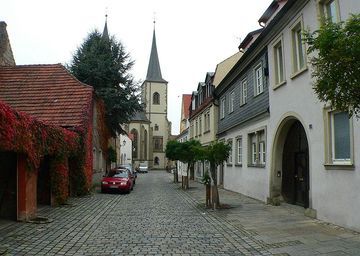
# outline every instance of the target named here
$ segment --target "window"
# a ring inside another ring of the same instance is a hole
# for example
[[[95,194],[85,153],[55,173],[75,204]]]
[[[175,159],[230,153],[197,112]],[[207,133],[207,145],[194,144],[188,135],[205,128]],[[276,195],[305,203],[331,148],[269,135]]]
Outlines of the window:
[[[232,157],[233,151],[233,139],[229,139],[227,142],[230,147],[229,158],[228,156],[227,164],[231,165],[233,162],[233,155]]]
[[[154,160],[154,165],[159,165],[160,164],[160,160],[159,157],[155,157]]]
[[[163,149],[163,138],[161,137],[155,137],[154,135],[153,139],[154,143],[154,151],[162,151]]]
[[[284,75],[284,67],[283,56],[282,41],[279,41],[274,47],[274,60],[275,78],[275,85],[279,85],[281,83],[285,80]]]
[[[225,116],[225,98],[224,96],[221,100],[220,105],[220,117],[222,120]]]
[[[206,110],[208,111],[205,111],[204,116],[204,132],[206,132],[210,131],[210,110]]]
[[[305,68],[305,54],[304,45],[302,39],[302,26],[301,21],[296,24],[296,25],[292,27],[291,34],[292,39],[293,57],[293,73],[297,73]]]
[[[243,79],[241,83],[241,96],[240,105],[242,105],[246,104],[247,100],[247,79]]]
[[[203,134],[202,133],[202,120],[200,115],[199,120],[199,135]]]
[[[154,127],[155,131],[158,131],[159,129],[159,127],[156,123]]]
[[[350,135],[350,124],[349,117],[348,113],[344,112],[330,112],[331,139],[330,137],[331,145],[331,157],[332,163],[337,164],[345,164],[351,162],[351,155],[350,150],[351,146]]]
[[[235,93],[233,90],[230,94],[229,103],[229,113],[232,113],[234,111],[234,107]]]
[[[153,95],[153,104],[158,105],[160,104],[160,97],[159,93],[155,92]]]
[[[236,140],[236,164],[240,164],[241,166],[242,162],[242,137],[238,137]]]
[[[133,157],[134,159],[138,158],[138,131],[136,129],[132,129],[131,132],[131,133],[133,136]]]
[[[255,68],[255,96],[256,96],[262,93],[264,88],[263,87],[263,77],[262,66],[261,64]]]
[[[263,167],[265,166],[266,162],[266,149],[265,134],[265,130],[263,129],[249,134],[248,136],[249,146],[249,160],[250,166]]]
[[[338,0],[322,0],[324,1],[320,1],[320,10],[322,17],[335,23],[339,22],[341,19],[340,20],[339,5]]]
[[[195,136],[198,136],[198,121],[196,118],[195,125]]]

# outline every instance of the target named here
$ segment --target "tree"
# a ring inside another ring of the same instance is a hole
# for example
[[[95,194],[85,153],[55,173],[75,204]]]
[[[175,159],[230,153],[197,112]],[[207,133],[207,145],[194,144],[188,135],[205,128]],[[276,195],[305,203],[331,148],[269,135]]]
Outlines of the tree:
[[[343,111],[347,111],[352,115],[354,114],[359,116],[360,112],[360,14],[353,15],[345,22],[334,23],[329,20],[324,22],[320,29],[314,32],[305,31],[305,40],[308,45],[308,54],[314,53],[315,55],[311,59],[311,63],[313,67],[312,76],[316,79],[313,86],[318,98],[322,101],[331,103],[332,108]]]
[[[171,140],[170,142],[169,140],[166,146],[165,153],[167,158],[172,161],[175,161],[176,167],[175,171],[174,172],[174,183],[177,183],[178,181],[178,169],[177,160],[179,160],[179,151],[181,148],[181,143],[175,140]]]
[[[231,148],[230,145],[226,144],[222,142],[215,141],[208,146],[206,148],[206,160],[208,160],[210,164],[210,170],[211,178],[213,182],[211,197],[212,204],[214,208],[218,208],[220,207],[220,203],[217,185],[217,167],[227,160],[229,156]]]
[[[194,168],[194,165],[197,160],[196,152],[197,153],[198,152],[198,148],[202,146],[198,140],[190,140],[180,144],[179,150],[178,152],[179,156],[178,157],[181,162],[186,163],[187,163],[187,176],[185,184],[185,188],[189,188],[189,176],[190,168]]]
[[[139,89],[139,84],[135,82],[133,76],[129,73],[134,63],[131,59],[129,53],[126,52],[123,45],[113,37],[112,38],[104,37],[96,30],[91,32],[80,47],[76,51],[71,62],[67,67],[72,74],[80,81],[94,87],[96,95],[104,101],[105,105],[105,114],[106,122],[112,136],[115,137],[117,133],[123,133],[121,124],[127,123],[136,111],[142,110],[137,93]]]

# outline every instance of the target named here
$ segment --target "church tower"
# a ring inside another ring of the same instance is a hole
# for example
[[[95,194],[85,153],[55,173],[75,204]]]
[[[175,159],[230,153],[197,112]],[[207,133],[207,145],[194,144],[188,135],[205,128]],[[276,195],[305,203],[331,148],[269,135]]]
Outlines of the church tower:
[[[165,148],[171,133],[171,124],[167,118],[167,107],[168,93],[167,88],[168,82],[162,77],[156,43],[155,26],[154,26],[151,50],[147,73],[146,78],[142,85],[141,90],[142,101],[145,106],[145,115],[150,122],[150,126],[152,137],[150,143],[151,147],[149,149],[151,157],[152,155],[151,163],[152,169],[164,169],[167,165],[167,160],[165,156]]]

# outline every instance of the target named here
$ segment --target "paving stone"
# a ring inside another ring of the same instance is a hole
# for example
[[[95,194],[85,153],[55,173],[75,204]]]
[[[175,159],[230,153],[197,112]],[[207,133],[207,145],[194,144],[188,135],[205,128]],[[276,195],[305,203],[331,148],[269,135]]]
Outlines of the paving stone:
[[[155,171],[147,174],[139,175],[134,191],[129,194],[102,194],[98,191],[89,196],[69,199],[69,207],[43,207],[39,209],[39,215],[54,219],[51,223],[41,224],[24,223],[0,220],[0,251],[8,255],[74,255],[78,256],[89,255],[180,255],[233,255],[303,255],[327,253],[344,255],[359,252],[360,244],[359,233],[308,218],[292,207],[274,207],[230,191],[220,190],[221,201],[232,206],[230,209],[218,210],[208,210],[200,206],[204,203],[204,187],[200,184],[192,182],[189,191],[180,190],[178,185],[171,182],[172,175],[161,171]]]

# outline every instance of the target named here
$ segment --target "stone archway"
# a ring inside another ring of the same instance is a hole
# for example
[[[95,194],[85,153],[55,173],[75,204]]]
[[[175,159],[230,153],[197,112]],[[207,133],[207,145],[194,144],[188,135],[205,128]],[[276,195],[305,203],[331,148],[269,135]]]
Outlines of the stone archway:
[[[305,208],[309,208],[309,191],[310,187],[309,164],[309,148],[308,141],[304,127],[297,117],[293,116],[288,116],[280,123],[275,136],[273,147],[273,153],[271,178],[270,197],[272,203],[277,204],[281,201],[302,206]]]

